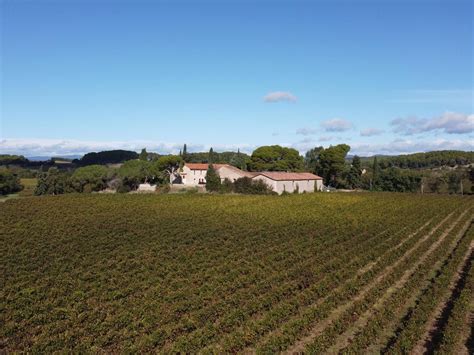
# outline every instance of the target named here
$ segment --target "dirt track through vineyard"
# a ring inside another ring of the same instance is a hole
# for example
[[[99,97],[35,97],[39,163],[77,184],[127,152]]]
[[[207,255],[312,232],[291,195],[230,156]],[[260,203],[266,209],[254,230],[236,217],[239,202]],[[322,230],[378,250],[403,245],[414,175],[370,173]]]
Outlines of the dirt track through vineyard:
[[[445,231],[440,239],[436,241],[424,255],[410,268],[406,270],[402,277],[395,285],[388,289],[384,295],[373,305],[371,310],[368,311],[364,314],[355,322],[353,327],[342,335],[336,342],[337,345],[329,349],[329,352],[337,353],[346,346],[348,345],[358,329],[364,327],[365,325],[373,314],[373,310],[382,308],[392,294],[405,285],[410,277],[421,263],[423,263],[427,256],[435,250],[442,241],[462,218],[462,214],[455,223]],[[460,238],[462,238],[471,224],[470,220],[465,223],[460,231],[449,247],[449,251],[453,249]],[[432,274],[439,268],[442,261],[440,260],[434,265],[430,274]],[[414,292],[412,300],[419,294]],[[411,302],[407,300],[407,306]],[[467,257],[470,254],[466,254]]]
[[[385,277],[395,269],[399,265],[407,259],[412,253],[416,249],[437,230],[443,226],[445,222],[451,215],[450,214],[432,230],[424,236],[401,258],[393,264],[386,268],[384,272],[380,275],[371,283],[364,288],[349,302],[335,309],[326,320],[320,323],[314,328],[311,330],[310,334],[288,349],[288,353],[302,352],[309,343],[313,340],[336,318],[352,306],[356,302],[360,300]],[[462,213],[460,217],[453,223],[449,227],[436,242],[432,244],[430,248],[425,252],[418,262],[405,272],[400,280],[390,289],[387,292],[382,300],[382,302],[393,292],[407,281],[410,275],[442,241],[463,217],[468,211]]]
[[[398,244],[392,247],[387,250],[380,256],[375,260],[370,262],[363,267],[357,271],[357,275],[355,275],[349,279],[343,280],[345,281],[332,290],[331,291],[332,294],[336,293],[344,287],[344,286],[355,278],[370,271],[376,264],[382,260],[384,256],[398,249],[419,233],[425,228],[427,227],[432,220],[431,219],[424,224],[415,231],[410,234],[405,238],[401,240]],[[278,336],[278,329],[263,337],[263,339],[259,342],[263,343],[271,337]],[[308,308],[318,306],[328,299],[329,295],[327,295],[316,302],[308,306]],[[450,214],[436,227],[438,227],[452,215]],[[247,348],[244,352],[251,352],[251,348]]]
[[[413,350],[413,354],[423,354],[428,351],[428,346],[432,338],[433,333],[436,329],[436,324],[440,317],[442,312],[448,301],[448,297],[450,296],[453,291],[456,284],[460,279],[462,275],[462,271],[466,264],[472,256],[472,252],[474,248],[474,242],[472,242],[469,248],[461,262],[455,275],[452,279],[450,283],[449,287],[446,291],[446,296],[437,306],[433,311],[433,313],[428,321],[425,326],[425,332],[416,345]]]

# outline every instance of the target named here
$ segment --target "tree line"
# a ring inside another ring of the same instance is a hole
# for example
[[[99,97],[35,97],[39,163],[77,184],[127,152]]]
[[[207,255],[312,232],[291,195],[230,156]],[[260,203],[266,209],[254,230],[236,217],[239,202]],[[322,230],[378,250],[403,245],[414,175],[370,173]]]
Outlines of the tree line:
[[[338,189],[361,189],[375,191],[467,193],[474,193],[474,173],[472,167],[464,167],[473,162],[473,152],[444,151],[412,154],[407,156],[362,158],[355,156],[348,158],[350,146],[345,143],[325,148],[321,146],[310,149],[302,157],[296,149],[277,145],[263,146],[256,149],[250,155],[240,152],[215,152],[212,148],[207,152],[189,153],[185,143],[178,155],[165,155],[149,152],[144,148],[140,153],[122,150],[89,153],[65,166],[46,164],[32,169],[22,169],[22,164],[28,164],[28,159],[22,156],[0,155],[0,163],[9,168],[0,170],[0,191],[3,195],[22,189],[18,177],[37,177],[38,181],[37,194],[54,194],[70,192],[88,192],[99,191],[107,188],[122,192],[135,191],[139,184],[146,182],[158,185],[166,185],[180,180],[179,170],[185,162],[192,163],[229,164],[246,171],[283,171],[296,172],[309,171],[322,177],[326,186]],[[226,183],[220,183],[217,187],[208,186],[208,191],[265,191],[260,187],[254,186],[245,181],[242,188]],[[208,179],[212,181],[213,172],[209,172]],[[438,164],[448,164],[437,170]]]

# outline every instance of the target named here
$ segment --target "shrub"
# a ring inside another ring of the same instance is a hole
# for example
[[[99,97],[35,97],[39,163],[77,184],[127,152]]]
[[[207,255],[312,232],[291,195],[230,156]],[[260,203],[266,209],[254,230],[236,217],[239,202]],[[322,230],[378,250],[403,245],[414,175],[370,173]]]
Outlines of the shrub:
[[[1,169],[0,172],[0,195],[5,195],[17,192],[22,190],[23,188],[18,177],[6,169]]]
[[[169,184],[165,184],[156,187],[156,192],[162,194],[166,194],[170,192],[171,188]]]
[[[244,177],[237,179],[234,183],[234,190],[236,193],[247,194],[270,194],[273,192],[271,188],[264,181],[260,180],[254,180],[248,177]]]
[[[230,193],[234,191],[234,185],[230,179],[226,178],[225,178],[221,185],[220,192],[223,193]]]
[[[131,191],[131,189],[129,185],[125,184],[123,184],[123,181],[117,188],[117,193],[127,193]]]

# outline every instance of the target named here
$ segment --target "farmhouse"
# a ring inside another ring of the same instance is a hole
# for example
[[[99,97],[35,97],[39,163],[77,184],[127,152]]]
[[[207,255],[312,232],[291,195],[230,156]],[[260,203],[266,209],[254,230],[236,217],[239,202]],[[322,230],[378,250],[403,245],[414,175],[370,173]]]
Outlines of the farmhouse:
[[[323,183],[322,178],[311,173],[303,172],[305,173],[281,172],[261,172],[252,178],[264,181],[268,185],[272,187],[274,191],[280,194],[284,192],[293,193],[291,192],[298,191],[298,193],[319,191],[322,189]]]
[[[193,186],[207,183],[206,182],[206,175],[208,167],[208,164],[204,163],[186,163],[183,167],[180,173],[181,179],[183,184]],[[213,164],[214,168],[219,175],[222,182],[226,178],[233,182],[239,178],[247,176],[248,177],[253,177],[255,173],[246,172],[228,164]]]
[[[285,191],[290,193],[296,190],[300,192],[312,192],[322,189],[322,178],[311,173],[270,172],[246,172],[228,164],[213,164],[213,166],[223,182],[226,178],[233,182],[239,178],[246,177],[262,180],[268,185],[272,187],[274,191],[280,194]],[[190,186],[202,185],[206,183],[206,175],[209,164],[203,163],[186,163],[183,167],[180,173],[182,184]]]

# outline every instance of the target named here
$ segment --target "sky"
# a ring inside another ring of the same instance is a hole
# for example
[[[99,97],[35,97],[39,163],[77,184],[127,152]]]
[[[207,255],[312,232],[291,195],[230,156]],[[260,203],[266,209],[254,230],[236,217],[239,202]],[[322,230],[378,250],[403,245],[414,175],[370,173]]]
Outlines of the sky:
[[[248,153],[260,145],[278,144],[296,148],[302,153],[313,147],[348,143],[353,155],[396,154],[445,149],[474,150],[473,1],[443,0],[228,1],[136,1],[82,0],[44,1],[0,0],[1,29],[0,153],[36,156],[77,154],[115,148],[175,153],[186,143],[189,151],[203,151],[212,147],[217,151],[239,149]]]

